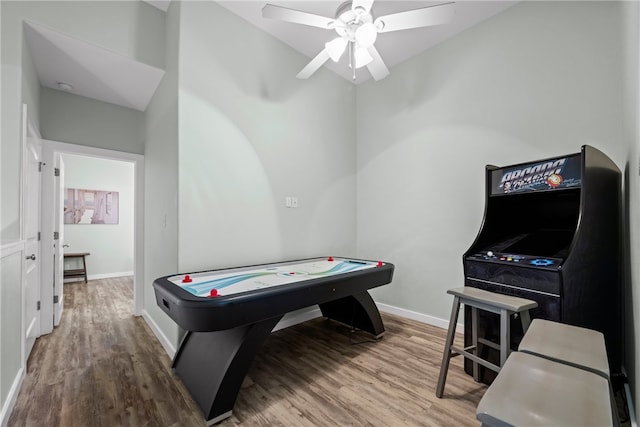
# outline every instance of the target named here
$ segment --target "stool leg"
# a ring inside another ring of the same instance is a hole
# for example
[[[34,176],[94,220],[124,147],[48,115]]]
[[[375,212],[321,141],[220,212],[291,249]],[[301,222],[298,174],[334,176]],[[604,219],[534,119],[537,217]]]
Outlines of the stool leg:
[[[509,311],[505,309],[501,309],[500,314],[500,321],[501,325],[500,328],[500,367],[502,367],[506,361],[510,350],[510,315]]]
[[[525,310],[520,313],[521,322],[522,324],[523,334],[526,333],[530,325],[531,321],[529,310]]]
[[[442,397],[451,355],[451,351],[450,349],[455,337],[455,332],[460,306],[460,300],[458,296],[454,296],[454,299],[447,336],[444,349],[440,373],[436,390],[436,397],[440,398]]]
[[[475,355],[479,357],[478,338],[478,323],[479,321],[478,310],[476,307],[472,307],[472,345],[475,350]],[[474,381],[479,382],[479,364],[475,361],[473,361],[473,375]]]

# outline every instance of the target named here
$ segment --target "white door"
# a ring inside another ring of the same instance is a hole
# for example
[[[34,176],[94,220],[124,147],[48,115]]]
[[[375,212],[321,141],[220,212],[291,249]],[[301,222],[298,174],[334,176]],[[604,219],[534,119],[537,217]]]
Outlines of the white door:
[[[24,302],[23,311],[24,315],[23,326],[25,352],[23,358],[27,359],[36,339],[40,333],[40,227],[41,172],[42,142],[38,132],[28,117],[26,105],[23,109],[23,137],[24,141],[23,150],[23,237],[25,241],[25,254],[23,288]]]
[[[62,317],[64,301],[63,292],[63,271],[64,259],[63,255],[64,245],[64,238],[63,234],[64,228],[64,163],[60,154],[55,154],[55,160],[56,170],[55,174],[54,205],[54,218],[56,234],[57,238],[54,242],[54,325],[58,326]]]

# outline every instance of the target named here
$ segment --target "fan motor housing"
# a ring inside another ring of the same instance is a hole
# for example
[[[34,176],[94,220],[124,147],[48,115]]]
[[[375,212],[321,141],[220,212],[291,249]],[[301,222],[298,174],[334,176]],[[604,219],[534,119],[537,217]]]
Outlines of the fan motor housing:
[[[336,20],[338,24],[335,29],[339,36],[347,38],[350,41],[355,41],[355,32],[363,23],[369,23],[373,21],[372,15],[369,13],[357,14],[352,8],[352,1],[347,1],[339,6],[336,11]]]

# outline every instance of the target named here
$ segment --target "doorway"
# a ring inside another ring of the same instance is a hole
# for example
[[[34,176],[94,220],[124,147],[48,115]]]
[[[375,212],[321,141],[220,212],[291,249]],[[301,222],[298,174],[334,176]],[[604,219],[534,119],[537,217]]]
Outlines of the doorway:
[[[61,159],[64,166],[63,230],[60,234],[64,249],[64,269],[66,282],[90,279],[102,279],[129,276],[133,276],[134,176],[134,166],[132,162],[66,154],[62,154]],[[79,274],[86,271],[86,275]]]
[[[144,159],[143,155],[115,151],[48,140],[43,140],[43,160],[52,164],[59,165],[82,158],[86,158],[86,163],[111,161],[117,164],[128,166],[132,168],[133,211],[132,215],[133,227],[132,233],[133,239],[132,247],[133,267],[133,315],[141,315],[143,306],[143,273],[144,269],[143,244],[144,196]],[[61,183],[58,178],[51,177],[51,182],[43,183],[43,187],[49,189],[54,193],[49,198],[43,197],[43,235],[47,237],[48,242],[43,241],[43,252],[46,247],[48,253],[43,255],[55,259],[57,249],[60,254],[63,248],[57,248],[54,240],[55,232],[63,231],[64,226],[59,225],[64,221],[55,221],[52,217],[56,211],[53,207],[56,198],[64,197],[64,188],[69,186],[65,183]],[[62,305],[63,279],[61,268],[56,269],[52,264],[50,277],[54,275],[54,287],[42,285],[43,301],[53,301],[53,304],[43,304],[47,309],[47,315],[43,309],[42,318],[42,333],[52,332],[54,326],[59,323],[60,317],[56,316],[57,312],[62,313]],[[100,198],[100,200],[106,202],[99,207],[101,213],[109,210],[111,217],[115,207],[114,202],[114,194]],[[71,253],[77,250],[87,251],[83,247],[84,243],[80,240],[75,240],[74,247],[68,248]],[[108,227],[115,224],[87,225],[83,224],[75,227]],[[109,178],[107,175],[104,190],[110,193],[108,186]],[[44,223],[51,225],[52,230],[44,230]],[[119,271],[114,274],[129,273],[129,271]],[[50,293],[50,300],[44,293]],[[60,212],[60,216],[64,219],[64,213]],[[96,234],[79,231],[83,234]],[[102,228],[100,232],[110,231]],[[64,169],[60,172],[64,177]],[[87,262],[91,262],[89,255]],[[109,277],[109,273],[102,277]],[[101,237],[97,234],[96,239]]]

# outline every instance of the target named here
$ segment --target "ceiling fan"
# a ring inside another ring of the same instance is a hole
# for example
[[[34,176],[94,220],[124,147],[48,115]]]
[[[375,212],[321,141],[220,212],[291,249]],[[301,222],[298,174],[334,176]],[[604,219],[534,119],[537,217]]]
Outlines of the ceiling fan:
[[[454,2],[447,3],[381,16],[374,19],[371,11],[374,0],[351,0],[340,5],[336,11],[335,18],[330,18],[314,14],[270,4],[266,4],[262,10],[263,17],[322,28],[336,31],[338,37],[326,43],[324,48],[295,76],[301,79],[307,79],[314,73],[330,58],[336,63],[348,49],[349,66],[353,72],[353,80],[356,78],[355,70],[365,65],[375,80],[380,80],[389,75],[389,71],[374,45],[378,34],[395,31],[443,24],[452,21],[454,10]]]

